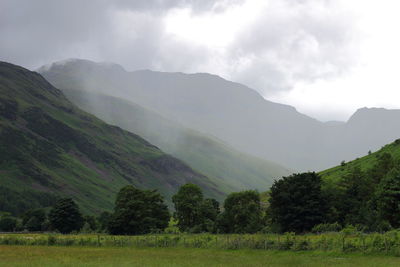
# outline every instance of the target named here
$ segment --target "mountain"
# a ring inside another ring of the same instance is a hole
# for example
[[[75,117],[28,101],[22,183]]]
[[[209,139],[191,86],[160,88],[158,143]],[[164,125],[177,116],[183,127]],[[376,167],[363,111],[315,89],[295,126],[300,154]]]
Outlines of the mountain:
[[[84,110],[97,116],[110,124],[114,124],[122,128],[136,133],[142,136],[168,153],[184,161],[197,170],[216,181],[219,185],[226,185],[229,187],[219,188],[225,192],[239,191],[246,189],[260,189],[269,188],[274,180],[290,173],[290,171],[276,164],[237,151],[228,145],[217,139],[193,130],[188,129],[151,111],[131,102],[118,98],[90,92],[77,90],[68,90],[67,88],[64,92],[67,98]],[[223,184],[218,183],[223,180]]]
[[[208,196],[221,199],[223,194],[218,185],[207,177],[197,172],[181,161],[164,153],[158,148],[137,135],[108,124],[76,107],[66,98],[62,92],[54,87],[39,74],[5,62],[0,62],[0,193],[0,210],[18,213],[27,208],[46,205],[53,201],[57,195],[73,197],[85,212],[91,213],[112,209],[116,193],[123,185],[132,184],[140,188],[157,189],[169,200],[181,184],[190,182],[200,185]]]
[[[389,110],[382,112],[374,109],[368,110],[368,116],[358,116],[359,111],[346,123],[324,123],[297,112],[293,107],[268,101],[255,91],[243,85],[225,80],[217,76],[203,73],[191,74],[158,72],[146,70],[127,72],[120,65],[95,63],[87,60],[69,60],[62,62],[56,62],[38,70],[52,83],[63,90],[76,89],[104,94],[128,100],[154,112],[185,127],[213,136],[240,151],[275,162],[292,169],[300,170],[321,170],[337,164],[343,160],[349,160],[362,155],[400,137],[400,127],[398,111]],[[372,117],[386,122],[377,128]]]

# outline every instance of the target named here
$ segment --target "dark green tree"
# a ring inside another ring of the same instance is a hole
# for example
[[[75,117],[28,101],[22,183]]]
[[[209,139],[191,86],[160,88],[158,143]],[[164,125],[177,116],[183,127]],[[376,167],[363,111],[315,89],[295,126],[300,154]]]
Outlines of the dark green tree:
[[[259,193],[257,191],[249,190],[245,191],[232,193],[228,195],[224,202],[224,211],[221,215],[219,221],[219,228],[220,232],[229,233],[254,233],[258,231],[262,228],[263,224],[263,214],[261,206],[260,197]]]
[[[368,214],[370,213],[369,208],[369,201],[373,194],[375,189],[375,185],[373,181],[370,176],[365,173],[357,166],[349,171],[343,178],[339,184],[342,189],[343,187],[343,193],[339,195],[338,203],[337,207],[339,211],[339,221],[341,221],[343,225],[351,224],[352,225],[363,224],[366,222]]]
[[[178,226],[181,231],[188,231],[193,228],[197,227],[203,223],[203,216],[201,211],[201,207],[203,202],[203,195],[202,191],[199,186],[192,184],[186,184],[181,186],[177,193],[171,198],[173,202],[175,207],[175,212],[174,216],[178,222]]]
[[[387,174],[385,178],[383,178],[380,184],[376,193],[377,210],[382,220],[389,222],[393,228],[400,228],[400,170],[394,169]]]
[[[276,181],[271,188],[270,198],[269,201],[270,205],[268,211],[271,221],[280,227],[281,232],[295,232],[300,233],[309,231],[316,225],[325,221],[326,209],[326,203],[321,190],[321,184],[322,182],[320,176],[313,172],[306,172],[308,173],[294,174]]]
[[[96,231],[98,228],[98,223],[95,216],[89,215],[85,215],[84,218],[84,223],[88,225],[89,226],[89,230],[92,231]]]
[[[24,214],[22,222],[23,226],[29,231],[40,231],[42,230],[46,220],[46,214],[44,209],[36,209],[28,211]]]
[[[99,224],[99,229],[100,231],[104,231],[108,229],[108,225],[110,220],[111,220],[112,215],[111,213],[107,211],[103,211],[98,217],[97,220]]]
[[[145,234],[154,231],[161,231],[167,228],[170,217],[168,209],[164,202],[163,197],[155,190],[140,190],[130,185],[122,188],[117,195],[114,212],[108,224],[108,229],[111,234],[120,234],[124,235]]]
[[[14,231],[17,225],[17,219],[11,216],[6,215],[1,217],[0,218],[0,231],[9,232],[10,232]]]
[[[200,215],[202,219],[201,230],[201,232],[216,232],[217,230],[217,224],[216,226],[217,219],[220,213],[219,201],[209,198],[203,200],[200,206]]]
[[[379,184],[381,180],[385,177],[387,173],[391,171],[395,166],[395,162],[392,155],[390,153],[384,152],[386,153],[378,154],[377,157],[377,162],[373,168],[369,170],[368,174],[373,180],[375,184]]]
[[[84,220],[80,212],[77,204],[70,198],[65,198],[57,201],[57,202],[51,210],[49,214],[49,221],[51,226],[55,229],[64,234],[69,233],[73,231],[79,231],[82,227],[84,223]]]

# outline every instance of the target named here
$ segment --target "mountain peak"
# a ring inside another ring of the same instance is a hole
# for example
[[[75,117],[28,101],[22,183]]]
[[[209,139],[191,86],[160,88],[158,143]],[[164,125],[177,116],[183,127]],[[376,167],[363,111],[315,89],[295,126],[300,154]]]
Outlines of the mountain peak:
[[[349,124],[355,123],[359,123],[365,121],[376,121],[385,120],[393,116],[399,116],[400,114],[400,110],[398,109],[390,109],[371,107],[373,108],[364,107],[363,108],[359,108],[350,118],[348,121]]]
[[[107,71],[118,72],[126,72],[126,70],[120,65],[115,63],[109,62],[95,62],[90,60],[84,59],[73,58],[69,58],[69,59],[62,60],[51,63],[43,66],[37,69],[36,71],[41,73],[42,72],[66,68],[76,68],[88,70],[98,67],[102,67],[103,68]]]

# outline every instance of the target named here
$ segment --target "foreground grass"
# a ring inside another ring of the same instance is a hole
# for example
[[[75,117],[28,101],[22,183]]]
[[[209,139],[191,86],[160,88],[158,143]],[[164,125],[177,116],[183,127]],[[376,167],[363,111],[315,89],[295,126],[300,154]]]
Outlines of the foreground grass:
[[[105,248],[83,247],[56,247],[34,246],[0,246],[0,266],[33,266],[121,266],[189,266],[193,267],[198,266],[311,266],[361,266],[365,267],[372,266],[400,266],[400,258],[380,255],[371,255],[317,252],[262,251],[250,250],[236,250],[232,251],[222,250],[179,248]]]
[[[273,234],[234,234],[226,235],[204,234],[155,234],[132,236],[114,236],[103,234],[79,234],[75,235],[47,234],[31,234],[27,233],[17,234],[0,234],[0,245],[31,246],[92,247],[109,247],[146,248],[195,248],[219,250],[242,250],[247,249],[273,251],[291,251],[295,252],[304,251],[339,253],[360,253],[364,255],[369,254],[375,255],[379,254],[395,256],[400,256],[400,231],[391,231],[386,233],[373,233],[369,234],[359,233],[330,233],[318,234],[296,235],[292,233],[287,233],[283,235]]]

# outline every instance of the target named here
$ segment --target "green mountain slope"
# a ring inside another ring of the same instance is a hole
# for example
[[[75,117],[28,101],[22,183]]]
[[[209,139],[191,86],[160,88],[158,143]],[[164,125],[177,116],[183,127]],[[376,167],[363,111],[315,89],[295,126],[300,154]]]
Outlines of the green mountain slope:
[[[39,74],[11,64],[0,62],[0,191],[11,192],[10,196],[28,191],[32,197],[23,203],[31,201],[43,205],[56,194],[72,196],[86,212],[94,212],[112,208],[116,192],[124,185],[133,184],[141,188],[157,188],[168,200],[180,185],[189,182],[199,184],[209,196],[221,198],[223,194],[209,178],[196,172],[182,162],[164,153],[158,148],[136,135],[105,123],[93,116],[81,110],[68,101],[61,91],[53,87]],[[10,209],[11,200],[2,194],[0,198],[0,209]],[[46,195],[50,197],[40,201],[39,196]]]
[[[356,168],[359,168],[362,172],[366,172],[378,165],[379,161],[383,158],[385,154],[390,154],[395,162],[400,163],[400,138],[394,142],[383,147],[379,150],[375,152],[360,158],[354,160],[326,170],[320,172],[320,174],[324,180],[325,183],[331,185],[338,184],[342,178],[349,174],[350,172]],[[387,170],[381,170],[384,171],[389,171]]]
[[[324,171],[320,173],[322,177],[323,181],[322,187],[328,208],[327,219],[332,223],[337,222],[343,226],[348,225],[357,225],[357,227],[366,231],[374,232],[379,231],[386,231],[393,228],[398,228],[400,224],[397,214],[399,214],[399,188],[400,144],[400,138],[394,142],[381,148],[376,152],[347,163],[343,162],[341,165]]]
[[[144,137],[152,143],[157,145],[163,150],[184,161],[207,176],[213,179],[220,187],[225,192],[237,191],[247,189],[254,189],[265,190],[272,184],[273,180],[291,172],[281,166],[237,151],[229,146],[214,138],[193,130],[188,129],[172,121],[166,119],[156,113],[131,102],[119,98],[77,90],[71,90],[65,89],[64,92],[70,100],[84,110],[95,115],[109,123],[114,124],[122,128],[136,133]],[[224,186],[225,183],[228,187]]]

